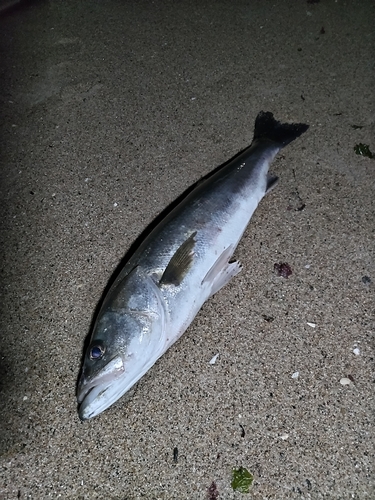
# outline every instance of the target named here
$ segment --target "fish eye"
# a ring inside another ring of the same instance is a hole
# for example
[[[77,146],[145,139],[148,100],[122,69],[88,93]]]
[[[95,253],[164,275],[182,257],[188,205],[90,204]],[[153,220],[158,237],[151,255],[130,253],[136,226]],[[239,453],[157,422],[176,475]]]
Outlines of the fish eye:
[[[98,360],[102,358],[105,352],[105,347],[101,345],[95,345],[90,348],[90,354],[89,352],[90,358],[90,359],[94,360]]]

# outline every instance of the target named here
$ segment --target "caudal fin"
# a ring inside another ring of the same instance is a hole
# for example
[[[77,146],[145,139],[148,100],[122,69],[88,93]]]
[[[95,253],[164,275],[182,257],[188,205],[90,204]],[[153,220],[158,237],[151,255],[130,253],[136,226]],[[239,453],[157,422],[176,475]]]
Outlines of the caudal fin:
[[[308,125],[300,123],[282,123],[276,120],[271,112],[265,112],[261,111],[257,116],[255,121],[254,140],[263,138],[271,140],[277,143],[281,147],[285,146],[301,135],[308,129]]]

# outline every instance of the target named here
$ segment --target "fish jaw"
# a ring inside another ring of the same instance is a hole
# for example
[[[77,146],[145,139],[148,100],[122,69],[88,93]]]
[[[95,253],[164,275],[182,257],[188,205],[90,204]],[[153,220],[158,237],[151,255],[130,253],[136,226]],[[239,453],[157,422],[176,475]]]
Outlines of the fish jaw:
[[[109,389],[114,386],[114,381],[119,381],[123,378],[125,370],[124,364],[122,356],[118,355],[113,358],[97,375],[88,379],[83,372],[78,385],[77,398],[80,405],[79,412],[80,419],[85,420],[91,418],[103,411],[115,401],[115,391]],[[116,387],[120,387],[122,384],[117,383]]]

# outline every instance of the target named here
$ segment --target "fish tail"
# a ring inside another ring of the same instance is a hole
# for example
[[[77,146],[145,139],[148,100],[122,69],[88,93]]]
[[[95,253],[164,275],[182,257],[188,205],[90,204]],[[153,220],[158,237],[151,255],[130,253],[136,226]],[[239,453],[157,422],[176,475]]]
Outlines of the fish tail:
[[[307,130],[309,126],[301,123],[282,123],[276,120],[271,112],[265,112],[261,111],[257,116],[255,122],[254,139],[267,139],[276,143],[281,147],[285,146],[301,135]]]

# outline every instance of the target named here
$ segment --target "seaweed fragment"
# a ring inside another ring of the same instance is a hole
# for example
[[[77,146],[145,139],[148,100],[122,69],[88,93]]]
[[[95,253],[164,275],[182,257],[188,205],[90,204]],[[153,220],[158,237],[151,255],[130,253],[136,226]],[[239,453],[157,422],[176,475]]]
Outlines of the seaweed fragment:
[[[274,266],[274,270],[277,275],[282,277],[287,278],[292,274],[292,270],[289,264],[280,262],[281,263],[275,263]]]
[[[231,486],[233,490],[238,491],[242,493],[249,493],[249,489],[253,481],[253,476],[247,469],[243,467],[239,467],[238,469],[233,469],[232,473],[232,477]]]
[[[216,483],[213,481],[210,486],[207,490],[207,496],[208,500],[215,500],[217,499],[219,495],[219,491],[217,489]]]
[[[353,148],[356,154],[367,157],[372,159],[375,158],[375,156],[370,150],[368,145],[361,143],[358,144],[353,147],[355,148]]]

